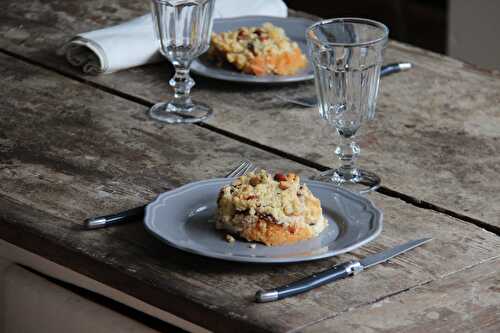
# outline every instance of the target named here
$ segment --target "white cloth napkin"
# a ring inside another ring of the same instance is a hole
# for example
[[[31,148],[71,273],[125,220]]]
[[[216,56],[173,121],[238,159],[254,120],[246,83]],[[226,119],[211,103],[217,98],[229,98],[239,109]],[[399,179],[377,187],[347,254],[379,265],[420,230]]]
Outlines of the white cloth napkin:
[[[151,13],[114,26],[76,35],[59,50],[59,54],[64,55],[70,64],[81,68],[84,73],[96,75],[103,73],[110,73],[125,69],[159,61],[164,59],[158,51],[159,45],[155,38]],[[287,5],[281,0],[216,0],[214,11],[214,18],[223,18],[256,15],[261,15],[283,17],[287,17]]]

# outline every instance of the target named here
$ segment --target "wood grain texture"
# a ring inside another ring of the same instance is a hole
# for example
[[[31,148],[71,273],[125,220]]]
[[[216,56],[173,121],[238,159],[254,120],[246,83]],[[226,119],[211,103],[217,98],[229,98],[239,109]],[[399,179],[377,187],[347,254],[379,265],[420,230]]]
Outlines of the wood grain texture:
[[[500,261],[496,260],[463,271],[453,275],[446,279],[435,281],[407,292],[360,308],[345,315],[332,318],[300,330],[302,332],[323,332],[396,333],[437,332],[441,333],[452,332],[500,332]]]
[[[0,86],[0,152],[0,238],[38,254],[197,324],[218,331],[235,331],[286,332],[374,302],[380,299],[446,276],[500,256],[500,237],[472,225],[429,210],[420,209],[396,199],[377,194],[370,195],[376,205],[385,211],[384,232],[377,240],[351,253],[334,258],[310,263],[285,265],[248,265],[218,261],[181,252],[165,245],[147,233],[139,222],[103,230],[85,231],[81,229],[83,219],[89,215],[114,211],[145,203],[157,193],[193,180],[217,176],[226,172],[228,166],[245,157],[270,168],[293,170],[306,174],[312,170],[193,125],[183,126],[161,125],[150,120],[145,116],[146,107],[109,94],[8,56],[0,55],[0,73],[7,84]],[[324,269],[336,263],[370,254],[409,240],[426,236],[435,237],[432,242],[390,262],[373,268],[353,279],[347,279],[300,296],[269,304],[255,304],[252,297],[256,290],[275,287]]]
[[[496,181],[500,163],[500,113],[498,107],[500,100],[500,77],[493,72],[481,71],[459,61],[393,42],[386,51],[386,61],[412,61],[415,65],[414,70],[383,79],[378,104],[377,119],[362,130],[360,141],[363,150],[359,163],[382,175],[384,185],[416,198],[500,227],[500,206],[492,204],[500,199],[500,182]],[[66,73],[151,103],[169,98],[172,94],[167,82],[172,73],[166,63],[136,68],[111,75],[95,77],[84,77],[75,69],[69,67],[63,58],[54,56],[55,51],[63,42],[76,33],[118,23],[148,11],[147,3],[127,1],[29,1],[8,2],[7,9],[0,14],[0,47]],[[313,87],[310,83],[268,87],[258,87],[221,82],[197,77],[193,94],[195,98],[206,101],[215,108],[215,117],[208,122],[221,129],[323,165],[334,166],[338,163],[333,153],[335,139],[330,130],[320,124],[315,110],[284,105],[275,95],[279,94],[291,96],[313,94]]]

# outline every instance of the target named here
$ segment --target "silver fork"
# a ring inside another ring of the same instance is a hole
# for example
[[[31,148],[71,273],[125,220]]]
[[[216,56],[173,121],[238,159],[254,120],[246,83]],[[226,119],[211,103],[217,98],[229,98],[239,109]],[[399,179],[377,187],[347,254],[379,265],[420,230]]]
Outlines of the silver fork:
[[[256,168],[253,165],[253,163],[247,160],[245,160],[240,163],[240,165],[235,168],[229,173],[224,177],[227,178],[231,178],[238,177],[245,174],[249,172],[255,171]]]
[[[104,228],[113,225],[122,224],[129,221],[140,220],[144,216],[146,204],[145,206],[138,207],[117,213],[108,215],[89,218],[84,221],[84,229],[91,230],[95,229]],[[250,161],[244,160],[236,167],[229,172],[224,178],[232,178],[240,176],[245,174],[250,171],[254,171],[256,169]]]

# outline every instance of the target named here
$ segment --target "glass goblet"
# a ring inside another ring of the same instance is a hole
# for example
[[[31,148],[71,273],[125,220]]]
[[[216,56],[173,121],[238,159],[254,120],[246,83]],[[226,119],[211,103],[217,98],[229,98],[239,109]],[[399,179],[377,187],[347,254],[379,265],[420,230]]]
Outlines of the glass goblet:
[[[190,91],[195,83],[189,74],[191,62],[197,57],[206,52],[209,46],[212,24],[212,19],[215,0],[151,0],[151,6],[156,38],[159,42],[161,54],[167,58],[173,65],[175,69],[175,74],[168,83],[174,88],[174,99],[167,102],[155,104],[149,111],[150,118],[169,123],[192,123],[202,121],[212,114],[211,108],[205,104],[193,101],[190,96]]]
[[[362,123],[374,116],[379,84],[380,71],[385,47],[388,39],[388,28],[384,25],[375,21],[357,18],[338,18],[318,22],[307,29],[306,35],[308,46],[309,56],[314,69],[316,90],[318,95],[320,116],[329,126],[334,128],[340,140],[335,152],[341,163],[340,167],[321,173],[317,179],[332,182],[358,193],[364,193],[374,190],[380,186],[380,178],[374,173],[359,168],[354,164],[360,152],[360,147],[354,140],[356,134]]]

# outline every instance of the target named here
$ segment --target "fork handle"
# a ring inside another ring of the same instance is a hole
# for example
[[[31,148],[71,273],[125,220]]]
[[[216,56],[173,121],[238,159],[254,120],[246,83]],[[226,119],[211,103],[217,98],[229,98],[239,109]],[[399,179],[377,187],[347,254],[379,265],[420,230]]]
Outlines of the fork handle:
[[[128,210],[113,214],[102,216],[95,217],[84,220],[84,228],[89,230],[103,228],[115,224],[120,224],[131,221],[139,219],[144,217],[145,209],[146,206],[142,206],[134,208]]]
[[[84,221],[84,229],[89,230],[104,228],[113,225],[122,224],[126,222],[143,219],[145,214],[146,205],[134,208],[128,210],[113,214],[89,218]],[[231,178],[239,175],[244,174],[250,170],[252,166],[252,163],[246,160],[245,160],[228,174],[225,178]]]

